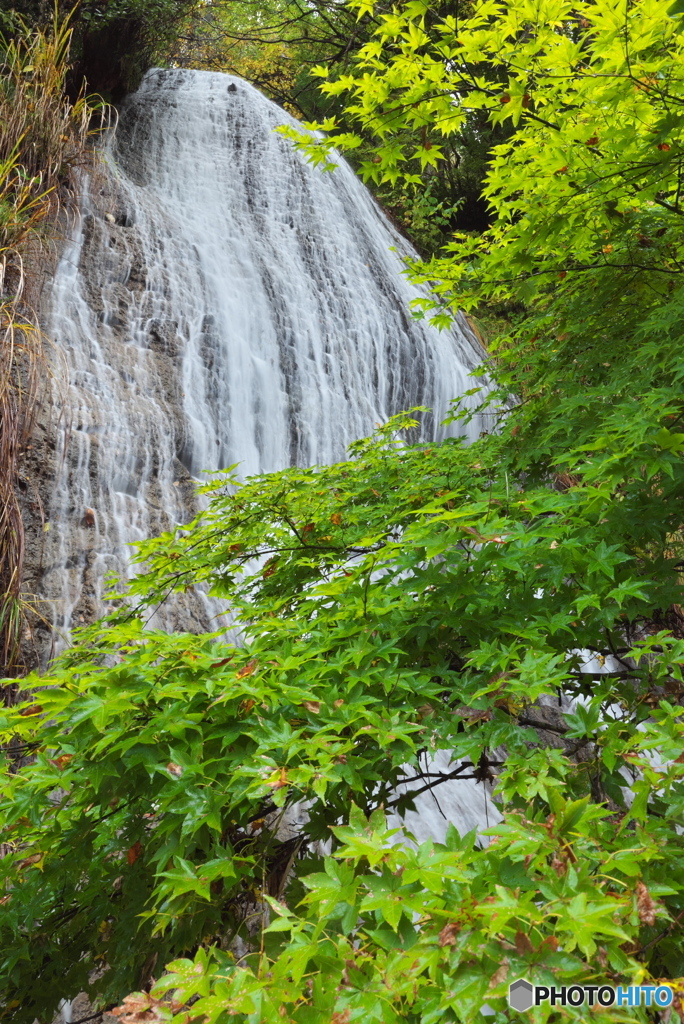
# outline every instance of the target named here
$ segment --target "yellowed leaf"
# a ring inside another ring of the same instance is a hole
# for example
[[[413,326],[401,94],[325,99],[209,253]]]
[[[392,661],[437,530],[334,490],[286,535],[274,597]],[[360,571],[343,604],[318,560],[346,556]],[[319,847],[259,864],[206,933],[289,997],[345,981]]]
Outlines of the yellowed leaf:
[[[288,786],[287,772],[285,768],[281,768],[274,773],[270,778],[266,780],[268,786],[274,790],[276,790]]]
[[[236,679],[241,679],[252,675],[258,667],[258,663],[257,659],[253,659],[236,672]]]

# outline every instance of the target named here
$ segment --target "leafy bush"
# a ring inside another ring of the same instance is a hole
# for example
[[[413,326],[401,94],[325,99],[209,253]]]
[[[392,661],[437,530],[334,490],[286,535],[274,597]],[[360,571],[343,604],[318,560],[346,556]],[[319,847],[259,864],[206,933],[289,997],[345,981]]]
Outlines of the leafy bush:
[[[3,781],[3,980],[9,1019],[29,1022],[84,986],[106,1004],[126,997],[121,1019],[328,1023],[476,1021],[487,1003],[498,1021],[508,1020],[507,984],[521,976],[541,984],[670,982],[676,994],[670,1021],[682,1020],[684,642],[682,520],[684,477],[680,169],[682,154],[682,35],[661,2],[574,4],[545,0],[513,7],[485,0],[466,24],[431,21],[425,4],[413,2],[387,16],[349,81],[356,113],[381,141],[368,171],[392,184],[401,177],[401,120],[447,132],[466,116],[457,102],[512,121],[515,132],[494,156],[485,190],[499,217],[484,240],[461,239],[459,252],[426,267],[445,301],[526,300],[516,326],[489,362],[501,416],[499,432],[464,443],[404,444],[407,418],[385,425],[338,466],[289,470],[240,484],[218,480],[211,508],[191,526],[140,545],[141,575],[130,584],[129,606],[83,632],[47,676],[29,679],[41,691],[3,719],[9,770]],[[503,819],[484,839],[449,834],[445,844],[409,848],[386,826],[385,814],[405,811],[412,797],[396,795],[403,779],[412,793],[467,774],[495,788]],[[143,620],[160,600],[198,585],[229,601],[245,642],[149,632]],[[562,723],[563,747],[544,747],[532,727],[535,700],[560,696],[577,701]],[[460,52],[501,62],[494,80],[458,78]],[[424,754],[450,750],[455,768],[426,775]],[[434,145],[409,156],[408,171],[440,157]],[[561,1011],[549,1005],[531,1011],[531,1020],[558,1019]],[[629,1020],[653,1020],[653,1009],[629,1009]],[[605,1008],[605,1021],[624,1021],[627,1010]],[[565,1006],[563,1017],[585,1020],[586,1011]],[[587,651],[604,670],[582,671]],[[18,766],[27,749],[36,762]]]
[[[60,995],[76,993],[102,961],[109,967],[90,988],[111,1003],[150,975],[150,962],[200,948],[193,966],[181,964],[153,990],[154,998],[178,984],[177,1001],[201,992],[209,1019],[276,1020],[283,1005],[293,1020],[330,1020],[370,1013],[377,1020],[470,1020],[484,1001],[500,1008],[507,983],[519,973],[564,981],[680,974],[682,841],[677,829],[682,807],[682,641],[638,627],[678,590],[668,565],[666,523],[658,545],[638,513],[645,486],[641,477],[619,502],[606,484],[585,480],[565,491],[510,488],[496,467],[505,457],[506,438],[396,447],[393,424],[355,449],[353,461],[329,468],[285,471],[220,494],[195,526],[140,547],[149,570],[133,583],[140,615],[169,592],[206,583],[231,602],[245,631],[244,647],[234,648],[217,638],[151,633],[128,611],[87,629],[47,678],[29,678],[28,685],[43,687],[31,702],[6,714],[4,727],[17,755],[34,748],[36,762],[5,777],[3,805],[5,836],[16,844],[4,860],[3,980],[18,1021],[46,1012]],[[383,824],[383,811],[410,803],[396,797],[397,782],[408,777],[421,790],[420,751],[449,750],[485,782],[495,747],[508,752],[498,788],[506,818],[489,846],[451,835],[446,849],[395,850]],[[585,699],[566,727],[578,757],[535,746],[536,733],[519,725],[532,701],[559,688]],[[621,658],[626,672],[587,677],[567,651],[574,644]],[[309,820],[282,831],[281,813],[306,798]],[[312,841],[332,840],[332,858],[296,859]],[[236,964],[228,953],[236,937],[257,944]],[[258,927],[266,903],[276,915],[263,935]]]

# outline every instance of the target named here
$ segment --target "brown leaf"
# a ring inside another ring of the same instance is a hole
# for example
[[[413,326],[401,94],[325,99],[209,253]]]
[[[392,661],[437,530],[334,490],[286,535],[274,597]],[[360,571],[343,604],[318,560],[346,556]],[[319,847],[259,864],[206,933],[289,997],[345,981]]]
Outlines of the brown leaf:
[[[287,776],[287,772],[285,768],[282,768],[268,780],[266,780],[268,786],[275,790],[282,788],[288,785]]]
[[[440,932],[439,935],[438,943],[440,947],[451,946],[456,945],[456,939],[459,929],[458,923],[450,922],[445,925]]]
[[[227,657],[223,659],[216,662],[212,664],[211,668],[219,668],[224,666],[228,664],[232,661],[232,657]]]
[[[19,711],[21,716],[29,716],[39,714],[43,712],[43,707],[37,704],[33,704]]]
[[[509,966],[509,962],[507,958],[504,959],[499,967],[491,977],[489,983],[489,988],[494,988],[505,981],[508,973]]]
[[[587,139],[585,144],[588,146],[594,146],[598,143],[599,139],[597,135],[595,134],[588,139]]]
[[[563,491],[567,490],[572,487],[580,485],[579,477],[563,472],[554,475],[554,484],[558,490]],[[604,252],[613,248],[611,247],[604,247]]]
[[[253,659],[236,672],[236,679],[241,679],[251,675],[255,672],[258,667],[258,659]]]
[[[331,1020],[331,1024],[348,1024],[350,1017],[350,1013],[349,1009],[345,1009],[345,1010],[341,1012],[337,1012],[333,1013]]]
[[[507,93],[503,93],[499,98],[499,102],[503,104],[509,103],[511,99],[510,95]]]
[[[132,866],[140,856],[142,854],[143,848],[140,841],[136,841],[127,851],[127,859],[129,866]]]
[[[559,947],[559,941],[555,936],[551,935],[546,937],[545,937],[541,944],[540,949],[545,951],[548,950],[552,952],[556,952]]]
[[[558,877],[562,877],[565,873],[567,868],[567,863],[554,854],[551,862],[551,866],[558,876]]]
[[[524,956],[534,952],[534,948],[528,936],[523,931],[516,931],[515,944],[516,950],[520,956]]]
[[[52,760],[49,762],[61,770],[73,759],[73,755],[69,754],[63,754]]]
[[[655,925],[656,919],[656,905],[643,881],[638,881],[636,887],[637,909],[639,917],[641,923],[650,926]]]
[[[303,707],[313,714],[319,714],[321,705],[319,701],[310,701],[306,700],[302,702]]]
[[[464,706],[460,706],[455,709],[454,715],[472,722],[483,721],[489,721],[491,718],[491,711],[483,709],[475,709]]]
[[[342,518],[340,513],[333,513],[330,517],[331,522],[335,525],[340,525]]]
[[[39,852],[31,855],[20,862],[18,866],[19,870],[22,870],[28,867],[39,863],[44,857],[44,853]]]
[[[154,1024],[168,1018],[168,1011],[182,1008],[176,1003],[164,1003],[142,992],[138,992],[125,997],[122,1005],[109,1011],[112,1015],[119,1017],[123,1024]]]

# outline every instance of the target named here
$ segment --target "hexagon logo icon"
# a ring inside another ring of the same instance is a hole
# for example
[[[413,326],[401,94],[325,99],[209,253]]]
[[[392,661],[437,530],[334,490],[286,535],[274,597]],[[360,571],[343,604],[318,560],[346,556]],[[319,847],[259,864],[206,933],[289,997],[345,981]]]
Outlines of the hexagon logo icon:
[[[534,1001],[533,994],[534,990],[532,985],[527,981],[523,979],[519,979],[509,986],[509,1003],[512,1008],[520,1012],[528,1011],[533,1005]]]

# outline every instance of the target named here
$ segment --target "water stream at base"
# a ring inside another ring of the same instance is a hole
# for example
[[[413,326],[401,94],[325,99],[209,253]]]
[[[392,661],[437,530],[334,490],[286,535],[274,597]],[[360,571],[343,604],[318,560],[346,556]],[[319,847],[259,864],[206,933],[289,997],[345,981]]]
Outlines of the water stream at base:
[[[127,545],[186,521],[197,511],[196,480],[238,462],[243,476],[284,468],[340,460],[348,444],[403,409],[425,404],[436,411],[422,422],[423,437],[445,436],[439,424],[451,401],[475,383],[467,374],[483,356],[464,319],[441,332],[410,317],[410,301],[423,293],[402,275],[402,257],[412,253],[344,161],[333,174],[311,166],[274,128],[292,119],[247,83],[222,74],[188,70],[150,71],[138,92],[127,100],[114,138],[107,144],[105,167],[84,179],[80,221],[60,263],[51,293],[47,327],[69,363],[68,397],[57,443],[58,476],[52,502],[43,592],[54,608],[56,625],[64,631],[105,611],[106,573],[127,574]],[[200,596],[173,605],[156,624],[195,631],[208,628],[211,610]],[[482,820],[483,788],[457,781],[448,817],[467,828]],[[474,436],[486,425],[476,419],[468,428]],[[439,800],[450,804],[444,786]]]

